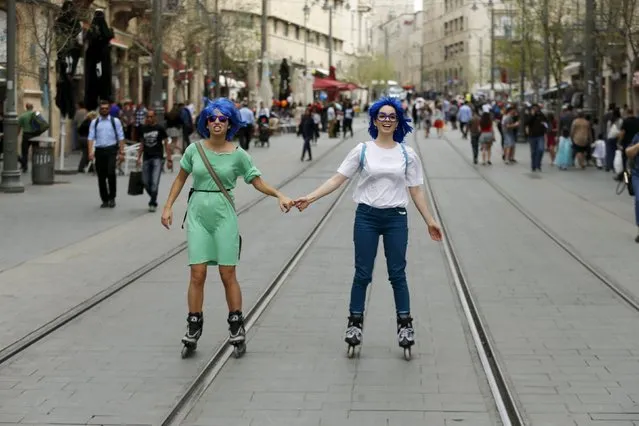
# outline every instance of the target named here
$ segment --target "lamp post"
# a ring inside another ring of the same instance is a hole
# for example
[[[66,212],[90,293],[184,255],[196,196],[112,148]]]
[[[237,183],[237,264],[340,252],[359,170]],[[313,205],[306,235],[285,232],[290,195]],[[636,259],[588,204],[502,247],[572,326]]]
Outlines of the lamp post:
[[[308,105],[309,102],[308,97],[308,92],[307,88],[308,82],[307,71],[308,73],[307,52],[307,37],[308,33],[307,28],[307,24],[310,13],[310,7],[306,1],[303,9],[304,17],[304,35],[303,33],[304,41],[304,69],[303,73],[304,79],[303,78],[304,84],[304,104]]]
[[[525,18],[526,10],[526,4],[527,0],[522,0],[521,17],[521,39],[520,60],[521,64],[520,71],[520,78],[519,121],[520,125],[517,134],[517,141],[520,143],[526,143],[525,126],[525,76],[526,56],[525,52],[526,32]]]
[[[323,5],[323,9],[328,11],[329,15],[329,32],[328,45],[329,55],[328,59],[329,69],[329,73],[333,63],[332,59],[333,49],[333,15],[334,5],[330,3],[326,0]]]
[[[164,123],[164,108],[162,98],[163,88],[162,37],[162,0],[153,0],[152,19],[153,32],[155,40],[152,60],[153,74],[151,95],[152,93],[152,102],[158,123]]]
[[[305,4],[303,8],[304,18],[304,71],[304,75],[306,75],[308,66],[307,63],[307,45],[308,39],[307,34],[308,36],[307,24],[310,13],[310,8],[307,1]]]
[[[490,10],[490,85],[491,97],[494,98],[495,88],[495,34],[494,9],[494,5],[493,0],[488,0],[486,5]],[[473,2],[472,10],[477,11],[478,9],[477,4]],[[480,53],[483,54],[483,46],[480,46]],[[480,71],[484,68],[482,64]]]
[[[21,171],[18,165],[17,147],[18,129],[16,106],[16,57],[17,29],[16,0],[7,0],[7,49],[6,84],[7,90],[6,105],[6,109],[4,117],[5,132],[4,137],[4,146],[3,169],[0,184],[0,190],[9,193],[19,193],[24,192],[24,186],[21,180]]]

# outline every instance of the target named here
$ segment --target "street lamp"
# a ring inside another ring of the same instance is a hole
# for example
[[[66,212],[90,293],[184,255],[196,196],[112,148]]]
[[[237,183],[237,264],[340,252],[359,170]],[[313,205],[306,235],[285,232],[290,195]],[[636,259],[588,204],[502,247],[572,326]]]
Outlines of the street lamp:
[[[490,58],[490,75],[491,97],[494,98],[495,88],[495,76],[494,78],[495,70],[495,33],[494,10],[494,5],[493,0],[488,0],[486,5],[490,10],[490,51],[491,49]],[[476,2],[474,2],[472,8],[473,11],[477,11],[478,9]]]
[[[336,6],[335,3],[336,0],[334,0],[331,3],[330,0],[325,0],[322,9],[329,12],[329,38],[328,42],[329,56],[329,71],[333,64],[332,56],[333,54],[333,12]],[[350,10],[350,6],[347,2],[345,5],[346,10]]]
[[[307,47],[308,35],[307,24],[310,13],[310,8],[307,1],[306,0],[304,7],[303,6],[304,20],[304,72],[304,76],[306,76],[307,72],[308,65],[307,64]]]
[[[21,171],[18,167],[18,158],[17,154],[18,138],[18,125],[16,107],[16,57],[17,29],[16,0],[7,0],[7,48],[6,85],[7,89],[6,100],[6,110],[4,116],[5,121],[3,169],[1,176],[0,187],[1,191],[9,193],[19,193],[24,192],[24,186],[21,180]]]

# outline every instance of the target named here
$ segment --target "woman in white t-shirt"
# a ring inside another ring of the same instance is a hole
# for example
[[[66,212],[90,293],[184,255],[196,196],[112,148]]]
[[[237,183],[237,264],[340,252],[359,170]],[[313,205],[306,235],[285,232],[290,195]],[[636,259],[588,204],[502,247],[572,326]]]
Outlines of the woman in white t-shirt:
[[[347,180],[359,172],[359,178],[352,198],[358,204],[354,225],[355,271],[351,293],[350,312],[345,340],[349,345],[349,357],[354,353],[354,348],[361,343],[363,318],[367,285],[372,281],[373,268],[380,235],[384,240],[384,249],[387,263],[389,279],[393,289],[396,309],[399,345],[409,351],[414,342],[414,332],[410,310],[409,292],[405,273],[408,236],[407,217],[408,193],[427,225],[431,239],[441,241],[442,235],[441,230],[429,211],[424,193],[421,187],[423,183],[423,171],[421,162],[414,150],[404,144],[404,136],[413,130],[404,116],[400,101],[383,97],[369,108],[370,121],[369,133],[374,140],[359,144],[349,152],[335,175],[310,194],[295,201],[297,207],[301,212],[312,203],[336,190]]]

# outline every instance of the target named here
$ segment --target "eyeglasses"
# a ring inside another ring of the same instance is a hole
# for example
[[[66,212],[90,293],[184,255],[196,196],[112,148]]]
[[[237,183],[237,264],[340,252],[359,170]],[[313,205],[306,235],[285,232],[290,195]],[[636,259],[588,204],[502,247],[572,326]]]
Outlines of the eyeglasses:
[[[221,115],[212,115],[207,118],[208,123],[214,123],[216,120],[220,122],[220,123],[224,123],[228,121],[228,117]]]
[[[397,115],[393,113],[390,114],[380,113],[377,116],[377,120],[379,121],[383,121],[396,122],[397,120]]]

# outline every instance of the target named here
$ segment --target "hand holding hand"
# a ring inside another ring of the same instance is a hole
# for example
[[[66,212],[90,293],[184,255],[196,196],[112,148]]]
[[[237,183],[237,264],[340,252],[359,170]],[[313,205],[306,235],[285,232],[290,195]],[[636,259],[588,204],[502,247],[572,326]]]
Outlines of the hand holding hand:
[[[278,199],[281,211],[285,213],[288,213],[293,206],[295,201],[283,195],[278,198]]]
[[[301,212],[307,208],[311,203],[312,202],[308,196],[304,196],[306,197],[301,197],[296,199],[294,202],[295,207],[297,207],[300,212]]]
[[[172,224],[172,220],[173,216],[172,209],[169,207],[165,207],[162,213],[161,220],[162,225],[167,229],[169,229]]]
[[[438,224],[433,220],[427,224],[429,234],[432,240],[439,242],[442,241],[443,235],[440,225]]]

